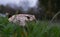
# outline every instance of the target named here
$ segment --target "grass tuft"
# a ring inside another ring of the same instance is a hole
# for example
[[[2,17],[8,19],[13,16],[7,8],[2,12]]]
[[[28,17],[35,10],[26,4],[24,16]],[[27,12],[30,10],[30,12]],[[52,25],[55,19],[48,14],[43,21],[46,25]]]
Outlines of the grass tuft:
[[[19,25],[8,22],[7,18],[8,20],[7,16],[5,19],[4,17],[0,17],[0,37],[60,37],[60,24],[55,23],[53,24],[49,24],[48,21],[39,21],[35,22],[33,21],[31,22],[27,22],[26,27],[28,28],[26,29],[19,26]],[[25,31],[24,32],[24,30],[25,30]]]

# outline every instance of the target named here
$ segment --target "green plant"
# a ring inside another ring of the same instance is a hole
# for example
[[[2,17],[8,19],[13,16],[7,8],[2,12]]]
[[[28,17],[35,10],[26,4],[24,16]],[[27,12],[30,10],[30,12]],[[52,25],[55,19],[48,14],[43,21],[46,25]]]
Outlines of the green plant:
[[[7,18],[0,17],[0,37],[60,37],[60,25],[56,23],[52,24],[49,24],[49,21],[41,21],[33,22],[35,21],[29,22],[27,22],[26,27],[28,29],[26,29],[24,28],[23,30],[23,27],[20,27],[19,25],[8,22],[8,18],[6,17]],[[26,30],[24,32],[24,29]]]

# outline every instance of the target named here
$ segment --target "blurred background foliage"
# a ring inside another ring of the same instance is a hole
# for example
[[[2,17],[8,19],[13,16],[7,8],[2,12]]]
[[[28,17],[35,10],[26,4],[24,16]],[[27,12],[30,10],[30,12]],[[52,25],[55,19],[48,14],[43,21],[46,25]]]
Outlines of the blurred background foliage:
[[[42,19],[40,20],[45,19],[43,20],[48,19],[48,20],[52,19],[52,18],[56,13],[60,11],[60,0],[39,0],[39,2],[38,6],[37,11],[34,11],[34,9],[30,9],[28,12],[28,14],[32,14],[36,15],[37,19]],[[14,8],[9,7],[8,3],[6,6],[0,5],[0,13],[4,13],[8,12],[9,14],[9,16],[11,16],[15,14],[17,10],[18,10],[18,15],[19,13],[23,13],[21,10],[17,9],[12,9]],[[57,20],[60,19],[60,13],[55,19]],[[34,12],[35,12],[35,13],[34,14]]]

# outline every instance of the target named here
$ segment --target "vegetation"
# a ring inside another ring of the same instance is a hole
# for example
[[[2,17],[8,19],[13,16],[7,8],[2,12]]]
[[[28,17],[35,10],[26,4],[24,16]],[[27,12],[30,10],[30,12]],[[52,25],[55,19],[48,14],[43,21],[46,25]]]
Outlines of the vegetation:
[[[19,26],[19,25],[8,22],[7,18],[8,19],[9,18],[1,17],[0,18],[0,37],[60,37],[60,24],[56,23],[49,23],[49,21],[39,21],[39,20],[35,22],[34,21],[30,22],[29,21],[26,25],[27,29],[24,28]]]
[[[41,0],[40,3],[41,1],[41,5],[40,6],[44,7],[45,11],[45,17],[49,18],[50,19],[57,13],[60,11],[60,7],[59,3],[60,5],[60,0]],[[60,14],[55,18],[60,19],[59,16],[60,18]]]
[[[42,18],[47,19],[52,19],[53,16],[60,11],[60,0],[39,0],[39,2],[38,9],[35,11],[34,10],[34,9],[29,10],[28,13],[31,14],[35,14],[37,18],[42,19],[40,18],[44,19]],[[0,5],[0,13],[4,13],[8,12],[10,16],[16,14],[14,13],[18,10],[18,14],[21,13],[25,13],[21,11],[22,10],[16,9],[11,8],[8,4],[6,6]],[[60,13],[56,18],[57,20],[60,19]],[[37,12],[35,13],[33,12]]]
[[[38,7],[38,10],[37,13],[35,14],[37,19],[38,18],[38,19],[41,19],[46,21],[37,20],[35,23],[33,20],[32,22],[27,22],[26,27],[21,27],[18,24],[14,24],[8,21],[8,17],[5,18],[5,17],[0,17],[0,37],[60,37],[60,23],[59,23],[56,21],[57,23],[54,23],[53,21],[55,21],[54,19],[56,19],[60,21],[60,0],[39,0],[39,7]],[[18,11],[18,15],[19,13],[23,13],[18,8],[17,10],[12,9],[11,7],[9,7],[9,5],[3,6],[3,5],[0,5],[0,13],[3,13],[3,14],[7,12],[9,13],[9,16],[11,16],[14,15],[16,11]],[[34,10],[31,9],[30,12],[28,12],[30,14],[31,13],[31,14],[34,14]],[[44,19],[49,19],[50,21],[48,21]],[[40,7],[41,9],[39,9]],[[53,23],[52,22],[53,22]]]

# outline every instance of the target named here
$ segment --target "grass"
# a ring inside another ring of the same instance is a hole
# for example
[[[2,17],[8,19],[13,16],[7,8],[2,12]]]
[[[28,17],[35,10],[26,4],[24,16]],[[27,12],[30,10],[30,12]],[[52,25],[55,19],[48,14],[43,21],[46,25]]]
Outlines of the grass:
[[[48,21],[41,21],[33,22],[35,21],[31,22],[27,22],[26,26],[27,28],[27,30],[26,30],[18,25],[16,24],[15,24],[8,22],[7,18],[8,19],[9,18],[0,17],[0,37],[60,37],[60,24],[56,23],[52,23],[51,25]]]

